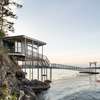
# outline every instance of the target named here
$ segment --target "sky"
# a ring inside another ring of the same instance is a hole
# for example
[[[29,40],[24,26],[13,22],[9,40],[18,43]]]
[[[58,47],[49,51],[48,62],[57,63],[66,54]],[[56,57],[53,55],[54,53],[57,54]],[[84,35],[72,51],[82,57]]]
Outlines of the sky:
[[[27,35],[27,36],[41,40],[47,43],[48,44],[44,47],[45,51],[44,54],[48,56],[49,60],[53,63],[66,64],[88,64],[88,62],[92,61],[96,61],[100,64],[100,0],[24,0],[22,1],[23,7],[23,8],[17,10],[18,19],[16,20],[15,27],[15,33],[11,34],[12,35]]]

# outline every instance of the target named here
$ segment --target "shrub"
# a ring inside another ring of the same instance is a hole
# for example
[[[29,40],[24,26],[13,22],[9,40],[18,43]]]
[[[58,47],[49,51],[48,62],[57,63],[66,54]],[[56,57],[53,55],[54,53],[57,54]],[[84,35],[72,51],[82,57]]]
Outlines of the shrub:
[[[5,35],[6,34],[2,31],[0,31],[0,37],[4,37]]]

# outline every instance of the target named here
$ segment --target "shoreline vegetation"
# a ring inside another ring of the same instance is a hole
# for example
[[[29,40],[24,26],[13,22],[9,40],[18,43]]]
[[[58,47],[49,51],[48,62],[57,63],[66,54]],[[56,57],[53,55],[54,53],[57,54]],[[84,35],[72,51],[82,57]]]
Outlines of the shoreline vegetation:
[[[20,66],[18,65],[14,59],[14,58],[8,56],[7,51],[8,50],[6,50],[2,47],[0,47],[0,100],[37,100],[37,96],[44,91],[49,89],[50,87],[50,82],[49,80],[45,80],[44,82],[37,80],[29,80],[25,77],[26,73],[22,71]]]

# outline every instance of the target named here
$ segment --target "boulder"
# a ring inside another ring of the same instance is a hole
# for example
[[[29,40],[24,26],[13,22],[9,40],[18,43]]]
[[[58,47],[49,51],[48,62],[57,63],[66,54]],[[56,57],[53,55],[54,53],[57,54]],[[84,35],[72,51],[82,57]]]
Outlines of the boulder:
[[[19,79],[20,80],[25,78],[25,75],[26,73],[20,70],[21,71],[16,71],[15,75],[17,79]]]
[[[45,80],[44,83],[46,83],[50,84],[52,82],[49,80]]]
[[[34,92],[30,92],[29,90],[23,91],[21,89],[20,94],[19,100],[36,100],[36,96]]]
[[[3,100],[1,99],[6,100],[3,98],[8,98],[10,97],[14,99],[13,100],[37,100],[36,99],[36,93],[40,93],[45,90],[48,89],[49,83],[49,81],[42,82],[38,80],[31,80],[31,81],[25,78],[26,73],[25,73],[22,71],[20,66],[18,66],[18,65],[14,59],[13,57],[9,57],[6,50],[4,48],[0,48],[0,100]],[[11,100],[12,100],[12,99],[9,99]]]

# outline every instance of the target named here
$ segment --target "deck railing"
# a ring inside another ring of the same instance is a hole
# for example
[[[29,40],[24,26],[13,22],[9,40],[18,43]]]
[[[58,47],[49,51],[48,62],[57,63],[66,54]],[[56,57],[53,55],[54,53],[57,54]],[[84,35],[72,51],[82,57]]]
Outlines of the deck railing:
[[[50,62],[48,58],[46,58],[48,57],[44,55],[37,52],[33,51],[29,49],[25,50],[27,51],[23,50],[22,50],[21,46],[20,48],[12,48],[8,49],[8,51],[11,55],[11,53],[15,54],[14,53],[23,55],[29,58],[34,60],[35,59],[39,61],[40,60],[44,61],[46,66],[49,66]]]

